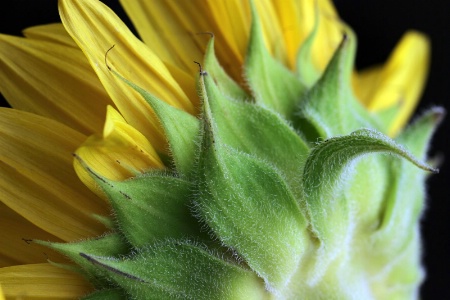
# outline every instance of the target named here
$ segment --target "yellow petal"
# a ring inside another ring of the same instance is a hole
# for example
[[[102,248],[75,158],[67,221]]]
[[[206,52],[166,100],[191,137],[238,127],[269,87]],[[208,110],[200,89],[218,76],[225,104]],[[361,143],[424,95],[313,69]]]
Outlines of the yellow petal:
[[[407,122],[412,114],[422,93],[428,72],[430,55],[430,48],[428,38],[422,34],[411,30],[404,35],[383,67],[377,67],[364,71],[357,75],[354,81],[355,93],[367,107],[371,111],[380,111],[396,105],[400,106],[399,112],[389,128],[389,135],[395,136]]]
[[[77,149],[76,153],[86,164],[96,172],[112,180],[123,180],[137,175],[151,169],[162,169],[164,166],[156,152],[147,139],[138,131],[126,122],[122,116],[112,107],[108,107],[107,116],[102,138],[95,135],[87,139],[85,143]],[[74,162],[75,169],[79,177],[88,187],[99,195],[103,194],[98,188],[91,176],[83,167],[77,159]]]
[[[81,51],[74,47],[52,42],[16,37],[5,35],[0,35],[0,91],[14,108],[38,114],[61,122],[83,133],[88,134],[101,130],[104,117],[104,107],[108,104],[112,103],[95,74],[90,67]]]
[[[278,16],[279,21],[283,30],[283,36],[286,46],[288,65],[291,69],[294,68],[297,54],[299,48],[312,31],[315,21],[315,14],[316,4],[319,11],[319,24],[318,33],[314,42],[313,49],[313,61],[318,70],[323,71],[325,68],[342,39],[342,26],[337,13],[331,2],[327,0],[309,1],[311,0],[303,1],[289,0],[283,1],[271,0],[274,6]],[[273,41],[278,42],[279,38]]]
[[[208,20],[209,27],[208,31],[215,33],[215,52],[221,64],[229,74],[239,82],[241,81],[242,68],[247,50],[248,43],[251,24],[251,20],[250,7],[248,1],[233,0],[227,1],[208,0],[204,6],[205,8],[200,17]],[[194,9],[198,5],[202,6],[201,2],[200,4],[194,5]]]
[[[278,19],[283,30],[283,36],[286,47],[286,52],[288,66],[292,69],[294,68],[298,49],[302,43],[306,38],[313,27],[314,21],[314,1],[296,1],[292,0],[280,1],[272,0]],[[305,11],[302,6],[306,6]],[[310,5],[312,7],[308,9]]]
[[[215,36],[216,54],[222,65],[234,79],[241,81],[242,67],[247,46],[251,19],[249,6],[247,1],[236,0],[218,1],[214,0],[174,1],[157,0],[153,1],[138,0],[136,1],[121,1],[122,6],[124,7],[144,41],[164,62],[172,66],[178,66],[183,70],[191,74],[197,71],[196,67],[191,61],[202,61],[209,36],[198,33],[212,32]]]
[[[371,66],[361,71],[354,71],[352,75],[352,83],[354,92],[358,99],[364,106],[368,108],[372,100],[372,95],[376,92],[377,82],[379,81],[379,77],[383,66],[375,65],[376,66]]]
[[[31,114],[11,109],[1,108],[0,113],[0,201],[40,228],[65,241],[70,241],[82,238],[99,235],[104,231],[104,227],[90,216],[94,213],[106,215],[107,210],[107,204],[92,193],[80,182],[72,167],[72,152],[84,141],[85,136],[59,123]]]
[[[30,39],[33,39],[55,43],[71,47],[78,48],[76,44],[67,32],[64,27],[61,23],[53,23],[55,24],[40,25],[27,28],[23,31],[24,36]]]
[[[325,69],[337,48],[342,41],[343,33],[347,31],[347,26],[340,19],[330,0],[318,0],[319,11],[320,15],[318,33],[312,49],[314,63],[321,71]]]
[[[85,54],[108,92],[122,114],[129,123],[145,135],[158,150],[165,151],[165,140],[158,122],[150,107],[140,95],[109,71],[105,63],[105,53],[112,45],[116,46],[108,55],[108,64],[126,78],[168,103],[191,113],[197,113],[194,105],[189,98],[175,80],[165,65],[150,49],[134,36],[122,21],[107,7],[99,1],[73,0],[59,0],[60,13],[64,26]]]
[[[4,296],[8,299],[28,299],[26,300],[62,299],[73,300],[83,296],[92,291],[93,287],[79,275],[73,272],[47,264],[31,264],[29,265],[24,265],[0,268],[0,280],[3,290]]]
[[[165,62],[175,66],[179,66],[184,70],[196,70],[192,62],[194,60],[201,61],[203,57],[203,47],[196,43],[193,33],[205,31],[207,27],[201,28],[206,22],[205,18],[196,18],[197,14],[192,8],[196,5],[191,1],[179,1],[175,3],[172,1],[151,1],[138,0],[136,1],[120,1],[122,5],[134,24],[139,34],[145,43],[150,46],[153,52]],[[191,12],[196,13],[190,18],[186,18]]]
[[[0,228],[3,228],[0,231],[0,267],[22,264],[46,262],[49,258],[53,261],[65,262],[66,260],[61,255],[50,249],[35,243],[26,242],[28,238],[46,240],[54,242],[63,242],[60,239],[37,227],[21,216],[0,202]]]
[[[272,0],[262,0],[260,1],[254,1],[257,8],[259,18],[262,24],[264,36],[269,52],[283,64],[287,64],[287,54],[283,40],[279,40],[283,38],[283,31],[282,24],[278,18],[274,5]]]

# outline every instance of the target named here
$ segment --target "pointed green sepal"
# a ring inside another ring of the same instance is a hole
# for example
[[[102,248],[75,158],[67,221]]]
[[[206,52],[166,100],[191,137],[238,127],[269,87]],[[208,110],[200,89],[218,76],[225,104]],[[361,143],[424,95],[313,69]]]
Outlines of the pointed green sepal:
[[[407,228],[407,232],[413,232],[409,235],[405,246],[400,250],[394,253],[382,264],[383,271],[378,274],[373,282],[373,290],[377,292],[376,295],[378,299],[417,299],[418,289],[425,278],[425,274],[421,260],[421,248],[420,230],[416,224],[411,227]],[[384,246],[389,249],[389,243]],[[395,288],[385,288],[388,287],[392,287],[395,286]]]
[[[251,103],[239,102],[227,98],[209,76],[203,76],[204,87],[203,96],[211,109],[212,117],[217,129],[216,133],[220,138],[222,143],[226,144],[239,151],[253,155],[269,163],[282,173],[295,196],[299,196],[302,170],[306,158],[309,153],[309,147],[301,138],[286,122],[281,116],[263,107]]]
[[[229,97],[236,100],[245,100],[250,99],[250,96],[230,77],[220,65],[215,55],[214,48],[214,37],[212,37],[209,42],[207,47],[205,56],[204,60],[205,68],[209,76],[213,77],[216,82],[220,82],[220,86],[221,92],[225,93]]]
[[[367,129],[362,129],[345,136],[335,137],[318,144],[312,151],[305,164],[303,182],[305,205],[313,232],[321,243],[321,247],[318,251],[319,255],[313,276],[312,282],[319,280],[326,266],[346,247],[355,225],[353,221],[352,200],[345,197],[344,189],[342,183],[352,177],[351,167],[356,158],[372,153],[382,152],[402,157],[423,170],[435,172],[436,170],[415,158],[408,151],[388,137],[376,131]]]
[[[155,112],[159,119],[164,130],[165,135],[169,143],[171,154],[177,171],[182,175],[186,175],[191,174],[197,151],[197,143],[200,126],[200,121],[195,117],[184,111],[174,107],[159,99],[144,89],[132,82],[128,80],[114,70],[111,70],[115,75],[140,94],[148,102]]]
[[[114,228],[114,222],[112,218],[105,216],[97,214],[92,214],[92,217],[98,221],[102,224],[107,228],[111,230],[115,229]]]
[[[264,285],[260,279],[252,272],[232,262],[228,262],[220,258],[215,254],[199,246],[185,242],[167,242],[139,252],[130,258],[122,259],[108,258],[81,253],[80,256],[92,265],[103,272],[110,280],[114,282],[129,294],[134,299],[158,300],[185,299],[228,299],[232,300],[237,299],[265,299]]]
[[[148,173],[123,181],[113,181],[94,173],[89,167],[88,170],[107,196],[114,210],[116,220],[120,229],[131,245],[137,248],[153,243],[161,239],[172,238],[197,237],[201,235],[198,222],[192,215],[189,208],[189,200],[192,187],[191,183],[181,178],[178,178],[162,172],[157,171]]]
[[[82,268],[82,274],[86,276],[93,285],[97,287],[107,287],[109,284],[92,264],[86,262],[86,260],[79,256],[79,252],[108,257],[129,254],[130,248],[121,235],[113,233],[115,234],[108,234],[98,238],[86,240],[78,242],[66,243],[56,243],[36,240],[35,242],[48,247],[61,253],[69,258]]]
[[[127,300],[129,299],[124,292],[119,289],[109,289],[105,290],[100,290],[90,294],[80,299],[83,300]]]
[[[304,83],[307,88],[311,87],[320,77],[320,72],[316,68],[313,61],[312,56],[312,51],[314,42],[317,35],[318,30],[320,21],[319,9],[316,1],[315,7],[314,26],[311,32],[305,40],[300,47],[298,52],[296,61],[297,67],[297,72],[300,79],[302,83]]]
[[[257,103],[261,105],[274,110],[288,120],[292,120],[295,106],[297,106],[305,89],[305,87],[298,78],[278,61],[274,59],[266,49],[259,17],[253,3],[252,5],[252,22],[246,60],[244,70],[247,81]]]
[[[423,183],[426,179],[427,175],[404,161],[393,161],[389,166],[390,187],[386,195],[386,199],[380,224],[372,238],[373,249],[388,261],[393,256],[402,251],[409,242],[413,233],[411,229],[418,221],[423,210],[426,194]],[[397,139],[401,143],[407,145],[414,155],[422,159],[426,159],[426,153],[432,136],[436,128],[443,118],[446,112],[441,108],[436,107],[425,113],[403,131]]]
[[[265,280],[267,289],[276,294],[283,289],[297,269],[304,250],[307,246],[306,223],[293,195],[283,178],[271,165],[260,159],[237,150],[223,143],[218,132],[217,126],[209,104],[208,97],[204,97],[204,129],[199,162],[197,212],[219,238],[223,244],[235,250],[257,274]]]
[[[372,112],[372,113],[374,117],[380,125],[382,129],[382,132],[386,132],[387,133],[389,132],[394,120],[395,120],[399,113],[402,107],[402,105],[401,101],[398,102],[391,105],[391,106],[381,110]]]
[[[385,202],[382,208],[380,216],[380,224],[373,233],[370,238],[371,251],[374,255],[374,259],[381,260],[383,264],[388,264],[403,251],[408,244],[414,233],[413,229],[417,224],[423,210],[426,194],[424,184],[427,174],[404,161],[395,160],[391,162],[388,175],[390,180],[389,189],[385,196]]]
[[[425,160],[428,149],[429,144],[433,134],[438,126],[441,122],[445,116],[446,112],[444,108],[440,107],[435,107],[427,111],[418,118],[400,134],[397,138],[398,142],[405,145],[412,153],[414,155],[420,159]]]
[[[356,39],[350,31],[344,36],[340,45],[337,49],[322,76],[317,82],[304,96],[299,107],[301,111],[296,115],[295,124],[296,128],[303,132],[311,142],[316,142],[318,138],[328,138],[339,135],[344,135],[361,128],[379,128],[365,108],[356,100],[353,94],[351,82],[351,73],[353,69],[353,65],[356,43]]]

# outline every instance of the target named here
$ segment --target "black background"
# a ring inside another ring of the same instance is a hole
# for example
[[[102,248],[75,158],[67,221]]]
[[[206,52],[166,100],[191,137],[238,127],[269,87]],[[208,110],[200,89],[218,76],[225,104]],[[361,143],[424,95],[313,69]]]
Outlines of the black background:
[[[444,0],[434,0],[430,1],[416,0],[335,0],[335,4],[343,20],[350,24],[357,33],[359,42],[358,46],[357,67],[362,68],[370,65],[384,62],[400,37],[407,29],[417,29],[429,35],[432,42],[432,62],[429,80],[417,113],[434,105],[442,106],[450,110],[449,100],[450,74],[450,64],[449,60],[450,48],[449,32],[450,28],[450,1]],[[448,190],[450,186],[450,157],[448,144],[450,118],[446,119],[436,134],[431,152],[432,155],[445,155],[446,159],[441,167],[441,173],[429,179],[427,207],[422,223],[422,227],[424,238],[424,259],[427,270],[427,279],[422,287],[421,294],[421,299],[450,299],[450,266],[449,262],[450,248],[450,220],[448,216],[450,210]],[[29,26],[59,21],[56,0],[16,0],[3,2],[0,7],[0,32],[9,34],[20,35],[21,30]],[[116,11],[125,22],[129,21],[117,1],[105,0],[104,2]]]

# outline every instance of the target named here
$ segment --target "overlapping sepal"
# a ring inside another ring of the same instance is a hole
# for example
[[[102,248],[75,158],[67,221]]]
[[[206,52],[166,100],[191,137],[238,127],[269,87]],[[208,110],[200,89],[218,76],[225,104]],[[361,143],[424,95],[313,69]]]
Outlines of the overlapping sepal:
[[[113,237],[119,240],[121,247],[134,250],[110,254],[95,242],[72,244],[66,247],[50,245],[67,255],[86,270],[89,276],[101,278],[97,287],[104,290],[90,295],[85,299],[100,299],[125,296],[134,299],[280,299],[306,296],[310,298],[337,296],[352,299],[352,290],[364,300],[376,295],[387,297],[394,295],[390,290],[379,290],[379,280],[388,285],[399,281],[404,287],[404,294],[413,292],[422,272],[417,262],[418,247],[416,225],[423,203],[423,182],[426,172],[436,170],[425,163],[427,144],[442,111],[437,109],[427,113],[394,141],[381,132],[384,128],[380,114],[372,115],[354,98],[351,82],[356,39],[349,28],[323,74],[318,74],[313,65],[306,64],[320,19],[298,55],[298,74],[293,73],[273,58],[266,47],[258,17],[253,7],[253,21],[244,72],[248,85],[244,87],[232,80],[220,65],[214,53],[214,36],[209,42],[203,66],[199,62],[198,89],[202,112],[198,118],[165,102],[111,68],[109,72],[136,92],[152,107],[169,145],[168,157],[163,160],[167,170],[146,172],[124,181],[112,180],[94,170],[79,158],[81,164],[108,198],[113,210]],[[409,278],[395,261],[404,263],[413,276]],[[351,284],[346,284],[342,278],[351,278]],[[387,264],[391,269],[381,274]],[[396,157],[381,156],[380,152]],[[413,181],[414,188],[407,187]],[[365,257],[373,252],[371,259]]]
[[[266,293],[262,287],[260,280],[254,273],[232,260],[227,261],[218,254],[206,249],[200,245],[185,241],[167,241],[148,248],[141,249],[136,253],[126,258],[115,258],[98,256],[87,253],[80,253],[80,257],[84,259],[100,272],[102,272],[103,276],[121,288],[133,299],[228,299],[264,299]],[[110,291],[104,293],[114,293]]]

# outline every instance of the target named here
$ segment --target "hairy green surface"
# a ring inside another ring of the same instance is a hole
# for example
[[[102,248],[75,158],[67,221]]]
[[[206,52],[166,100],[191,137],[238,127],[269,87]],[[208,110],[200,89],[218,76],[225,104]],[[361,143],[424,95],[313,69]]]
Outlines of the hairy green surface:
[[[424,274],[420,262],[420,240],[418,225],[425,198],[424,183],[429,173],[437,170],[426,164],[429,141],[444,112],[439,108],[430,110],[403,131],[395,140],[386,136],[388,113],[370,114],[354,97],[350,83],[356,40],[349,30],[323,74],[319,74],[309,62],[315,29],[299,51],[296,74],[273,59],[265,48],[258,17],[254,14],[244,73],[249,87],[243,89],[226,74],[214,56],[214,38],[208,46],[204,66],[198,77],[198,90],[202,105],[201,115],[197,118],[170,106],[112,70],[111,71],[144,97],[154,110],[165,132],[170,150],[170,161],[166,171],[152,171],[122,182],[111,181],[83,164],[110,200],[112,211],[112,233],[97,239],[67,244],[40,242],[70,257],[98,290],[84,299],[414,299]]]

